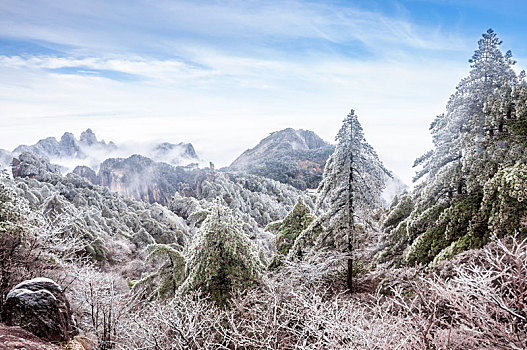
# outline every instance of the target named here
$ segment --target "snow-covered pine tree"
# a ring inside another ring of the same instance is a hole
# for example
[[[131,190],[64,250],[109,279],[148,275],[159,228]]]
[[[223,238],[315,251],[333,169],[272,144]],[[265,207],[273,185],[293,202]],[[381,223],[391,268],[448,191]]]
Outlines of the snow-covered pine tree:
[[[312,214],[310,208],[305,203],[302,197],[299,196],[297,202],[294,207],[284,219],[270,224],[265,229],[275,233],[275,240],[276,254],[270,264],[268,269],[273,269],[281,266],[282,260],[286,257],[297,238],[313,221],[315,218]]]
[[[497,197],[503,191],[499,175],[507,174],[507,182],[514,177],[523,178],[522,168],[513,165],[525,162],[525,150],[527,130],[525,119],[527,93],[525,89],[524,71],[518,77],[512,68],[514,64],[510,51],[504,54],[499,49],[501,42],[490,28],[478,43],[478,48],[472,57],[469,75],[460,82],[447,105],[445,114],[436,118],[431,126],[434,149],[416,160],[415,164],[423,167],[415,179],[426,176],[426,180],[416,186],[412,198],[414,210],[405,218],[400,217],[391,224],[388,247],[383,254],[387,257],[394,257],[395,263],[400,255],[406,263],[434,263],[468,249],[479,248],[489,241],[490,237],[500,237],[518,230],[518,221],[508,220],[507,230],[497,228],[493,221],[494,217],[503,216],[502,207],[496,204],[505,202]],[[507,199],[507,210],[520,213],[524,211],[523,202]]]
[[[221,306],[225,306],[233,293],[243,290],[253,285],[259,280],[262,269],[262,263],[259,257],[257,248],[253,242],[244,234],[241,222],[236,217],[235,213],[217,202],[212,208],[209,214],[194,237],[190,247],[187,262],[187,278],[178,290],[183,293],[193,290],[198,290],[202,293],[211,297],[214,302]]]
[[[360,240],[359,233],[372,224],[371,216],[373,212],[381,206],[381,194],[384,187],[385,174],[391,176],[390,172],[384,167],[374,149],[366,142],[361,125],[353,109],[348,115],[344,120],[343,124],[336,137],[337,144],[335,150],[326,163],[323,178],[318,189],[319,194],[316,204],[316,211],[322,215],[324,231],[319,239],[320,244],[339,250],[345,250],[349,255],[348,261],[347,284],[348,288],[352,290],[352,280],[357,244]]]
[[[421,170],[417,172],[414,181],[426,175],[428,176],[427,184],[424,188],[425,200],[429,202],[446,196],[450,198],[457,194],[466,193],[466,185],[467,163],[462,161],[466,156],[472,154],[471,158],[479,157],[484,151],[482,144],[486,130],[484,107],[487,99],[499,89],[517,84],[518,79],[511,67],[515,63],[509,50],[504,55],[499,48],[501,42],[493,30],[489,29],[478,43],[478,48],[469,62],[472,63],[469,75],[461,80],[454,93],[448,101],[445,113],[438,116],[432,123],[430,127],[433,138],[434,149],[416,160],[413,166],[422,166]]]

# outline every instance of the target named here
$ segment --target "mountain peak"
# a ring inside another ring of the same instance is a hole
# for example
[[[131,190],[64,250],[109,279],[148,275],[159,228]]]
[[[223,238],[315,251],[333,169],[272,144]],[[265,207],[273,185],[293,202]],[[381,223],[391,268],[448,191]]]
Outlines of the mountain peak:
[[[287,128],[279,131],[273,132],[267,137],[262,140],[261,143],[265,143],[269,141],[282,143],[285,145],[288,144],[294,150],[313,150],[324,147],[330,145],[323,140],[315,133],[313,131],[300,129]]]
[[[68,147],[70,152],[76,152],[80,151],[77,141],[72,133],[68,132],[65,132],[62,136],[60,142],[60,146],[67,149]]]
[[[81,133],[80,138],[80,142],[81,142],[87,145],[92,145],[98,142],[97,138],[93,132],[89,127],[87,130]]]
[[[151,152],[151,156],[154,160],[173,164],[177,164],[188,163],[189,160],[194,162],[198,160],[199,158],[192,144],[190,143],[185,143],[181,142],[177,144],[166,142],[164,142],[154,147]]]
[[[230,165],[229,170],[242,171],[252,174],[269,177],[275,180],[290,184],[300,189],[317,187],[321,177],[326,160],[333,151],[334,147],[320,138],[317,134],[312,131],[300,129],[287,128],[272,133],[258,143],[254,148],[246,150]]]

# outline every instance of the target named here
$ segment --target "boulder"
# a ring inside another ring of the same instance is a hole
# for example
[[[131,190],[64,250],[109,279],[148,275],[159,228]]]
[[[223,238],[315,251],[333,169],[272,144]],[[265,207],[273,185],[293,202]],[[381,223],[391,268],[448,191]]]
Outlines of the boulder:
[[[31,280],[27,280],[16,285],[7,295],[4,306],[3,314],[3,318],[7,326],[19,326],[39,337],[51,341],[69,341],[76,333],[70,305],[61,287],[51,279],[45,278],[36,278]]]

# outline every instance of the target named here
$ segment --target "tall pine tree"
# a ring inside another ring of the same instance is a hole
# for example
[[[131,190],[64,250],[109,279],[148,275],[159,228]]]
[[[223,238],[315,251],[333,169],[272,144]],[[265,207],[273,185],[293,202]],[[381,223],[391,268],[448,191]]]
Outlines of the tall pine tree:
[[[392,221],[389,236],[390,243],[382,256],[395,257],[395,262],[416,263],[434,263],[467,249],[478,248],[487,243],[491,237],[499,237],[518,231],[519,223],[503,214],[507,212],[523,213],[522,195],[513,195],[505,201],[502,194],[511,183],[522,189],[523,168],[516,163],[525,163],[525,141],[527,133],[525,118],[527,96],[523,71],[518,77],[512,68],[515,63],[510,52],[502,53],[499,47],[502,43],[490,28],[478,42],[478,47],[471,60],[470,72],[458,85],[454,94],[450,97],[445,113],[437,117],[431,125],[434,149],[415,161],[415,165],[423,166],[414,180],[424,177],[424,181],[415,188],[411,200],[413,209],[406,218],[399,217],[398,221]]]
[[[392,175],[383,165],[375,151],[365,140],[362,127],[357,117],[352,109],[348,116],[344,119],[343,124],[336,137],[337,144],[334,152],[327,161],[323,177],[318,189],[319,194],[316,204],[316,210],[320,215],[324,231],[317,240],[318,245],[346,251],[349,255],[348,260],[347,285],[351,291],[353,286],[352,279],[354,268],[354,263],[361,234],[366,230],[371,229],[371,217],[373,212],[381,206],[381,194],[385,184],[384,180],[387,175]]]
[[[493,30],[489,29],[478,43],[478,48],[469,62],[472,63],[470,72],[458,85],[455,92],[448,101],[445,113],[437,117],[432,123],[430,127],[433,138],[434,149],[416,160],[413,166],[423,166],[417,174],[414,181],[426,175],[428,176],[423,193],[427,201],[434,201],[444,196],[449,198],[466,192],[466,182],[467,166],[463,159],[470,155],[472,159],[484,151],[482,144],[486,132],[485,127],[486,123],[484,109],[488,98],[504,87],[517,84],[517,76],[511,67],[515,63],[509,50],[505,55],[498,49],[501,42]]]

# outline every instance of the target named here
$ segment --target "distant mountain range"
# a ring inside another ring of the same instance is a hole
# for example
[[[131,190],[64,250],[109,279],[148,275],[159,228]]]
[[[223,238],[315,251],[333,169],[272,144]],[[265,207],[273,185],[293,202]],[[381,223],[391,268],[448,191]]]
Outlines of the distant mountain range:
[[[42,157],[59,166],[63,174],[72,171],[88,179],[95,184],[103,184],[111,188],[122,188],[125,181],[130,186],[136,176],[146,177],[146,173],[130,174],[143,167],[147,163],[165,163],[175,166],[185,166],[203,163],[191,143],[161,143],[135,150],[129,146],[119,146],[111,141],[107,143],[103,140],[98,140],[92,129],[86,129],[77,140],[72,133],[66,132],[59,141],[53,137],[44,138],[33,145],[20,145],[12,151],[0,150],[0,166],[5,167],[23,152],[28,152]],[[299,189],[316,188],[321,179],[326,160],[333,151],[334,146],[324,141],[312,131],[289,128],[272,133],[259,142],[254,148],[246,150],[228,167],[220,170],[224,171],[251,174],[265,177],[289,184]],[[156,195],[144,195],[136,199],[156,198]],[[112,167],[116,170],[115,174],[110,176]]]
[[[76,139],[74,135],[68,132],[64,133],[59,142],[55,137],[50,137],[40,140],[35,145],[21,145],[17,147],[12,151],[0,150],[0,166],[4,167],[10,163],[13,157],[17,157],[24,152],[28,152],[44,158],[62,167],[62,172],[68,172],[80,165],[89,167],[94,170],[98,169],[99,165],[107,159],[112,158],[128,157],[134,154],[141,154],[150,158],[155,161],[168,163],[174,165],[187,165],[193,163],[197,163],[201,161],[194,148],[190,143],[182,143],[175,144],[166,142],[158,144],[152,144],[145,147],[134,145],[117,145],[111,141],[107,143],[103,140],[99,141],[94,133],[91,129],[87,129],[86,131],[82,132],[79,139]]]
[[[18,156],[21,152],[30,152],[49,159],[66,158],[86,159],[94,150],[100,150],[108,152],[116,151],[117,147],[113,142],[98,141],[95,135],[91,129],[88,129],[81,133],[79,141],[76,139],[73,134],[68,132],[64,133],[59,142],[54,137],[50,137],[40,140],[35,145],[21,145],[15,148],[12,152],[14,156]]]

